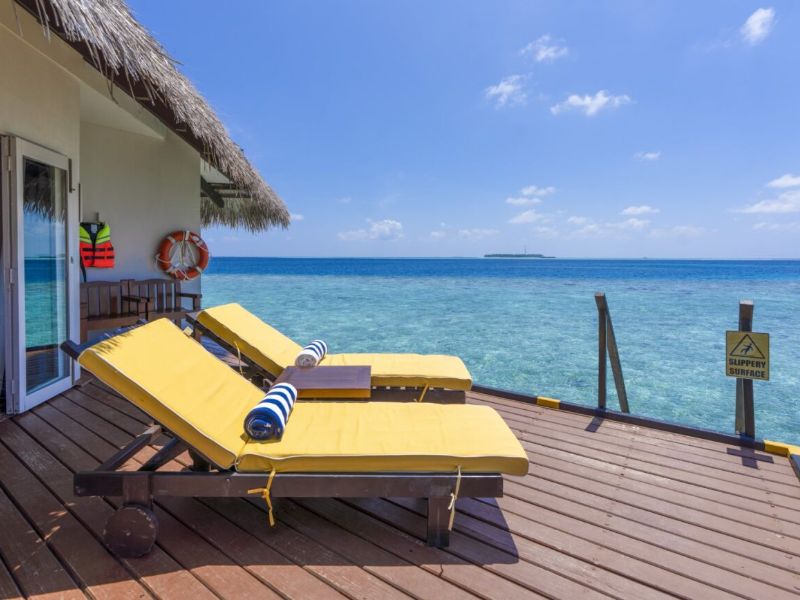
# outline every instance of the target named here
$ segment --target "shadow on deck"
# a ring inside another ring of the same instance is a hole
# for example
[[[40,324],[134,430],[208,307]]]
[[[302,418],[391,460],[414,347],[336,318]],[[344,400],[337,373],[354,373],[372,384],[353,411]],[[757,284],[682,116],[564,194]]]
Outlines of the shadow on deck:
[[[425,547],[425,503],[409,499],[276,500],[277,527],[270,530],[261,499],[160,499],[156,506],[162,529],[158,545],[147,558],[116,560],[100,542],[105,521],[115,508],[115,499],[73,497],[73,472],[93,468],[144,429],[149,419],[126,401],[92,380],[29,412],[0,423],[0,597],[39,596],[117,598],[152,596],[168,598],[240,597],[279,598],[527,598],[796,598],[800,591],[800,486],[787,459],[730,447],[723,444],[530,405],[472,392],[467,401],[497,409],[524,444],[531,460],[528,476],[506,478],[504,499],[460,499],[450,547],[445,550]],[[135,468],[158,449],[159,443],[142,451],[127,467]],[[167,468],[183,469],[191,460],[184,454]]]

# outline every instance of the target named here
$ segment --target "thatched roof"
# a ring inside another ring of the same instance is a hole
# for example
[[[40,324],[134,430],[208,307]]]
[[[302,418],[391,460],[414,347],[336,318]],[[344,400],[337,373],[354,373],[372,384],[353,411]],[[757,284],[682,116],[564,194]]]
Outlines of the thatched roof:
[[[203,197],[201,211],[204,225],[221,224],[257,231],[273,226],[287,227],[290,220],[289,213],[283,202],[252,166],[238,145],[231,140],[226,129],[205,100],[188,79],[179,72],[174,61],[159,44],[132,15],[124,0],[15,0],[41,21],[47,36],[53,31],[76,49],[110,81],[127,92],[200,152],[202,157],[227,177],[240,192],[233,197],[225,196],[224,207],[217,206],[207,197]]]

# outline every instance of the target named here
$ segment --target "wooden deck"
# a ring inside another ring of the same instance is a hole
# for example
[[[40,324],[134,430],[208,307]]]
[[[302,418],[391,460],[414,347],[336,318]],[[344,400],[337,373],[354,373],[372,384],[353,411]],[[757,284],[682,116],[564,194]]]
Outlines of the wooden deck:
[[[521,439],[531,458],[529,475],[507,478],[505,498],[494,500],[460,499],[451,546],[446,551],[425,546],[424,502],[400,499],[276,501],[277,527],[269,530],[262,500],[163,499],[157,506],[162,531],[156,549],[144,559],[116,560],[99,541],[105,521],[117,505],[114,499],[72,497],[73,472],[93,468],[144,429],[149,420],[131,405],[95,382],[88,382],[23,415],[0,422],[0,597],[187,598],[381,598],[559,598],[570,599],[747,598],[765,600],[800,597],[800,485],[786,458],[745,451],[714,442],[620,424],[472,392],[468,401],[496,407]],[[181,456],[170,468],[182,469],[189,457]],[[142,461],[156,450],[149,447],[136,458]]]

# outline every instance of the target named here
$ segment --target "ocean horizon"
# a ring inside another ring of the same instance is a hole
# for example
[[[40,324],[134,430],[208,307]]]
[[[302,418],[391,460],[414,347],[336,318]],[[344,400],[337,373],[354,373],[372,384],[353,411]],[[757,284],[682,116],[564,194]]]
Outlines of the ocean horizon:
[[[203,303],[206,307],[236,301],[300,343],[322,337],[333,352],[407,352],[456,354],[464,360],[476,384],[550,397],[591,406],[597,403],[597,314],[593,293],[606,292],[612,316],[632,413],[730,433],[734,428],[735,380],[724,375],[726,330],[737,329],[739,299],[755,301],[754,330],[771,334],[771,381],[755,383],[757,437],[800,443],[800,414],[797,393],[800,388],[800,317],[796,309],[800,295],[800,261],[793,259],[627,259],[401,258],[215,257],[203,277]],[[608,406],[619,406],[609,371]]]

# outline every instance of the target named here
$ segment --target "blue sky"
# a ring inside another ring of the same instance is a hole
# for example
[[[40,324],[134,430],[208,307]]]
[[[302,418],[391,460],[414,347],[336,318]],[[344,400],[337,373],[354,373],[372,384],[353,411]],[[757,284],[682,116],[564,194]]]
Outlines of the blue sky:
[[[295,217],[291,229],[255,234],[214,228],[203,233],[216,255],[267,256],[473,256],[500,251],[540,252],[565,257],[800,257],[800,78],[796,76],[800,45],[800,3],[739,1],[431,2],[415,1],[245,2],[132,0],[133,12],[161,41],[217,111],[257,168],[284,199]]]

